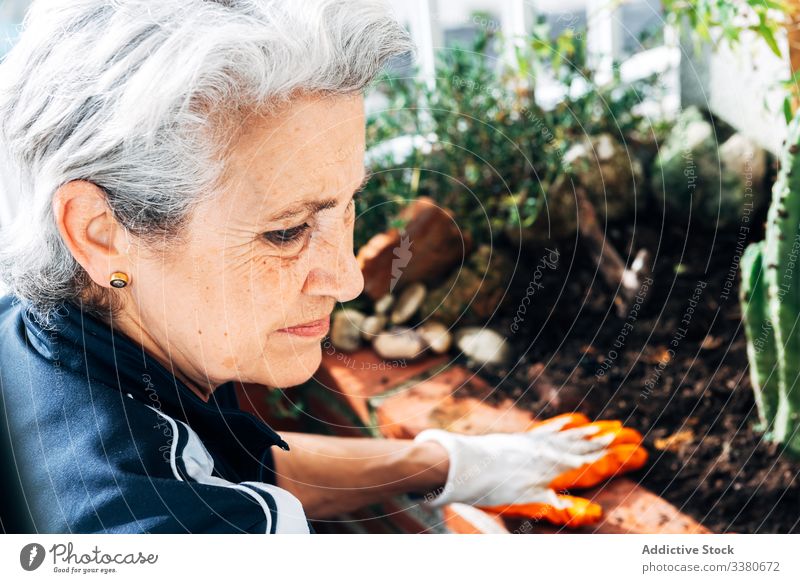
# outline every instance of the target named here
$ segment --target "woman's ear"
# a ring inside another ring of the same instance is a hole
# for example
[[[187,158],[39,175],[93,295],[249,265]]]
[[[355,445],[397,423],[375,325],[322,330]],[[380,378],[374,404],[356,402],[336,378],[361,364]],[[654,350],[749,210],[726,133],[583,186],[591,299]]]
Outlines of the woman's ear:
[[[130,246],[127,232],[119,225],[107,203],[105,192],[95,184],[87,181],[78,180],[69,182],[58,189],[53,198],[53,211],[56,223],[63,240],[75,259],[84,269],[96,284],[103,287],[110,287],[110,277],[113,272],[120,271],[130,274],[131,264],[128,252]]]

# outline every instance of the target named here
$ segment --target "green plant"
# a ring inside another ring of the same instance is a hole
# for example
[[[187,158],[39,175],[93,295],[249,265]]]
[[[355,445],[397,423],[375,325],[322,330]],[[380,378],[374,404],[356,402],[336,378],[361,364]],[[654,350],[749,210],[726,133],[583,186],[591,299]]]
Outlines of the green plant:
[[[800,114],[790,123],[786,144],[781,155],[781,169],[773,189],[771,206],[768,213],[766,240],[749,245],[742,259],[742,278],[741,296],[752,381],[762,430],[766,431],[768,439],[778,443],[785,443],[790,451],[800,455],[800,325],[800,278],[797,272],[800,247]]]
[[[777,410],[778,378],[775,366],[777,359],[774,332],[768,314],[766,286],[762,279],[764,241],[749,245],[741,259],[742,276],[743,280],[740,292],[742,300],[743,316],[746,335],[748,339],[747,350],[750,367],[751,384],[753,388],[759,419],[758,428],[763,431],[768,430]]]
[[[724,43],[733,48],[741,44],[742,32],[750,31],[756,34],[778,58],[785,58],[777,40],[786,25],[784,21],[793,8],[790,2],[779,0],[662,0],[666,22],[679,30],[688,30],[694,33],[693,37],[695,53],[699,51],[702,42],[711,42],[715,48]],[[774,85],[786,93],[782,106],[787,125],[792,119],[792,106],[791,93],[798,90],[800,70],[789,78],[777,81]]]
[[[695,43],[704,41],[718,44],[724,42],[733,47],[739,44],[742,31],[749,30],[755,32],[767,45],[776,56],[782,56],[776,37],[784,24],[778,16],[789,11],[789,3],[778,0],[661,0],[667,22],[679,29],[683,28],[687,25],[695,34]],[[720,33],[718,39],[712,38],[712,30]]]
[[[478,243],[489,241],[505,228],[530,228],[539,213],[542,197],[559,176],[570,170],[562,159],[569,147],[588,136],[606,132],[623,137],[643,126],[643,118],[635,113],[635,105],[651,93],[649,81],[623,87],[617,74],[613,82],[601,87],[595,85],[587,65],[584,37],[569,30],[552,40],[546,26],[539,24],[530,37],[515,41],[513,66],[504,65],[486,54],[507,54],[502,40],[491,34],[481,34],[470,48],[453,48],[441,54],[437,64],[435,89],[421,81],[405,79],[386,80],[378,86],[388,100],[388,106],[368,120],[367,141],[373,147],[406,137],[411,150],[399,158],[392,152],[371,159],[372,178],[361,198],[356,246],[387,227],[401,206],[420,195],[427,195],[454,212],[461,226],[472,233]],[[539,82],[547,77],[566,89],[566,95],[547,108],[534,98]]]

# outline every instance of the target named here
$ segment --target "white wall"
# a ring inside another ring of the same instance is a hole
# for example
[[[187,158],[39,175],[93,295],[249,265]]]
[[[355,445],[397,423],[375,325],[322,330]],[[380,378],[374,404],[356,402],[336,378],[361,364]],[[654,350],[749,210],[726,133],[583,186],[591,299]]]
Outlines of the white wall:
[[[735,52],[726,47],[712,53],[709,68],[709,87],[711,110],[739,131],[749,136],[765,148],[777,154],[786,135],[786,124],[782,109],[784,93],[774,84],[779,80],[788,78],[790,74],[789,62],[778,59],[762,42],[755,43],[749,42]]]
[[[751,33],[743,33],[741,45],[733,49],[724,44],[716,50],[704,46],[701,56],[696,55],[692,46],[686,42],[683,47],[683,56],[681,65],[682,101],[683,106],[695,105],[709,109],[718,117],[757,142],[761,146],[775,154],[779,152],[786,133],[786,124],[782,109],[784,93],[777,85],[778,80],[789,78],[790,70],[788,59],[780,59],[767,48],[762,40]],[[778,39],[782,51],[788,55],[785,36]]]

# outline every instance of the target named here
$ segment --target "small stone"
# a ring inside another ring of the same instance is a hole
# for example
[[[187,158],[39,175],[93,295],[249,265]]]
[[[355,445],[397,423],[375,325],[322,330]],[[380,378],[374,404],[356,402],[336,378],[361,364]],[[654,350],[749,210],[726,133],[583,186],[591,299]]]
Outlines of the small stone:
[[[714,128],[699,109],[693,106],[684,109],[677,119],[667,138],[658,150],[653,169],[651,187],[658,201],[679,219],[696,221],[700,224],[721,228],[741,224],[746,215],[757,212],[769,198],[765,185],[768,168],[768,153],[754,141],[742,134],[735,133],[720,146]]]
[[[376,314],[381,315],[388,313],[394,303],[394,298],[391,294],[387,294],[376,301],[374,308]]]
[[[370,341],[385,328],[387,321],[387,317],[384,315],[378,314],[380,315],[367,316],[364,320],[361,327],[361,336],[366,340]]]
[[[413,317],[423,303],[427,291],[425,285],[417,282],[411,284],[403,290],[396,303],[391,315],[391,322],[394,324],[403,324]]]
[[[485,364],[502,365],[510,361],[511,354],[510,347],[506,338],[491,329],[480,327],[467,327],[458,331],[456,335],[456,342],[459,349],[471,360],[481,365]]]
[[[434,353],[441,354],[445,353],[450,349],[452,342],[452,335],[444,324],[437,321],[429,320],[420,325],[416,330],[428,346]]]
[[[406,359],[410,360],[418,357],[425,351],[426,345],[422,337],[412,329],[407,327],[395,327],[389,330],[379,333],[373,342],[373,346],[378,355],[385,359]]]
[[[361,332],[366,316],[362,313],[352,308],[345,308],[334,313],[331,326],[331,332],[330,336],[332,345],[339,350],[346,352],[351,352],[357,350],[361,345]]]

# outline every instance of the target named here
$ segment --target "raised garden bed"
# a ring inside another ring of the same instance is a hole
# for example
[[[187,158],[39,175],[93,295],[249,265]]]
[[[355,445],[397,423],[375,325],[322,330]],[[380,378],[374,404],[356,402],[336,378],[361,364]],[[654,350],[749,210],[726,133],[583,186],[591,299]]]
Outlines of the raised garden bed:
[[[350,354],[337,351],[326,341],[324,361],[314,383],[298,392],[286,392],[287,399],[302,401],[310,410],[290,427],[296,430],[319,430],[341,435],[412,437],[425,427],[437,426],[462,431],[518,431],[533,417],[543,418],[569,411],[581,411],[593,418],[619,419],[642,432],[651,457],[645,469],[598,489],[608,508],[624,508],[637,497],[626,494],[613,501],[613,493],[640,484],[647,500],[654,499],[697,530],[704,528],[714,532],[798,532],[800,511],[800,463],[765,441],[753,428],[756,417],[739,302],[739,256],[749,241],[763,239],[762,216],[752,218],[749,230],[705,231],[674,226],[678,222],[651,215],[607,229],[608,238],[619,250],[647,248],[653,255],[653,267],[646,301],[633,303],[626,314],[619,316],[612,291],[596,273],[596,265],[580,245],[559,243],[560,260],[555,268],[535,271],[540,258],[535,250],[519,252],[502,243],[495,248],[519,259],[504,303],[485,325],[506,337],[512,346],[513,362],[507,367],[473,366],[456,351],[402,363],[383,361],[369,348]],[[408,519],[405,513],[413,504],[407,500],[398,507],[378,509],[352,524],[381,520],[380,529],[405,531],[444,528],[444,516]],[[637,526],[602,523],[598,532],[643,532],[676,522],[658,518]],[[534,277],[539,284],[520,322],[518,306]],[[438,368],[445,368],[437,382],[416,386]],[[546,532],[549,528],[538,524],[527,531]],[[506,531],[520,531],[520,525],[505,524]]]
[[[465,433],[524,430],[533,418],[532,414],[508,402],[489,404],[493,390],[485,381],[464,367],[439,357],[426,358],[406,366],[381,368],[383,361],[369,348],[350,354],[331,352],[325,355],[314,382],[302,389],[309,415],[322,429],[337,435],[411,438],[425,428],[438,427]],[[538,533],[562,532],[639,533],[701,533],[707,530],[664,500],[627,478],[617,478],[581,494],[603,506],[605,514],[601,524],[580,529],[559,529],[547,524],[520,520],[500,520],[479,510],[461,505],[452,505],[439,512],[427,511],[415,501],[406,497],[317,525],[318,529],[325,532],[443,532],[467,533],[488,532]],[[239,391],[252,393],[243,402],[259,403],[257,393],[262,387],[244,386]],[[255,412],[269,416],[269,408]]]
[[[738,296],[739,283],[738,260],[746,242],[763,238],[763,216],[750,222],[751,230],[710,232],[662,226],[661,217],[639,217],[633,225],[609,229],[609,238],[619,249],[647,247],[655,256],[653,280],[648,301],[621,319],[614,314],[612,291],[594,276],[594,264],[568,246],[561,251],[565,260],[554,270],[544,270],[542,286],[527,312],[524,333],[509,336],[521,358],[512,371],[482,369],[481,373],[498,386],[491,399],[501,401],[510,398],[522,409],[545,416],[576,409],[595,417],[620,419],[643,433],[652,458],[636,479],[714,532],[797,532],[800,528],[800,462],[780,453],[752,429],[756,418]],[[511,298],[523,296],[531,271],[523,270],[511,285]],[[509,330],[512,314],[508,313],[488,325],[499,330]]]

